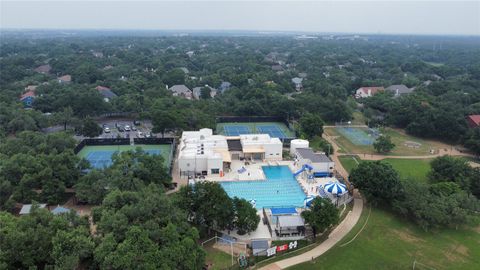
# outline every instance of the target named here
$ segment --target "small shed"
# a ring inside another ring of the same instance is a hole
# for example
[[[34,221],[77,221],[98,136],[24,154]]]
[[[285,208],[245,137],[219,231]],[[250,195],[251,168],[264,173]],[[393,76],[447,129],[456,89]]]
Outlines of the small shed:
[[[254,256],[265,255],[266,251],[269,247],[269,244],[267,240],[261,239],[255,239],[257,240],[252,240],[251,243],[252,252]]]
[[[68,209],[70,208],[66,208],[58,205],[56,208],[51,211],[54,215],[58,215],[68,213],[72,210]]]
[[[300,215],[286,215],[284,216],[278,216],[278,220],[275,231],[276,232],[278,236],[282,237],[287,236],[287,237],[292,236],[301,236],[305,234],[305,223],[303,219]]]
[[[21,209],[19,213],[21,215],[26,215],[31,213],[32,207],[34,205],[30,204],[24,204]],[[38,204],[38,208],[46,208],[47,204]]]

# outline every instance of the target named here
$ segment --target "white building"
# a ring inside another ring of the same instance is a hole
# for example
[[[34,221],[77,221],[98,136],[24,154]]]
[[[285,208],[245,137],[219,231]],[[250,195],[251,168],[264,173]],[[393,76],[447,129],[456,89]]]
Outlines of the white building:
[[[215,174],[223,174],[224,170],[229,168],[231,160],[230,154],[228,151],[228,145],[225,136],[217,135],[213,135],[212,129],[205,129],[207,128],[196,131],[189,131],[183,132],[180,142],[180,150],[178,158],[178,162],[180,173],[189,175],[198,174],[206,175]]]
[[[180,142],[179,149],[178,164],[181,175],[194,175],[198,174],[207,175],[223,175],[231,166],[232,159],[239,159],[244,158],[250,160],[281,160],[283,147],[282,142],[277,138],[272,138],[267,134],[260,134],[242,135],[235,137],[228,137],[221,135],[213,135],[213,130],[205,128],[198,131],[187,131],[183,132]]]
[[[306,164],[308,164],[313,167],[313,173],[315,177],[323,177],[328,176],[333,173],[335,165],[333,161],[329,157],[324,154],[315,153],[311,148],[295,148],[295,156],[298,161],[298,163],[301,167]]]
[[[356,90],[355,98],[364,98],[371,97],[376,94],[385,90],[383,87],[360,87],[360,88]]]
[[[282,142],[277,138],[272,138],[267,134],[246,134],[244,135],[240,135],[240,141],[242,146],[242,150],[245,158],[249,159],[266,160],[282,160],[282,156],[283,146]]]

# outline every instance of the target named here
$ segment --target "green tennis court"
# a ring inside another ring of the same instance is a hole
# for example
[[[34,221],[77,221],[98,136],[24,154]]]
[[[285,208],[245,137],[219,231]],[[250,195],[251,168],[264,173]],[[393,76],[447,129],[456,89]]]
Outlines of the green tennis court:
[[[92,146],[85,146],[77,155],[82,158],[84,158],[89,161],[92,167],[101,169],[110,166],[112,162],[111,158],[114,153],[123,151],[134,150],[138,147],[142,149],[146,152],[153,155],[161,155],[164,159],[167,167],[170,167],[171,159],[171,155],[172,146],[168,144],[163,144],[159,145],[114,145]]]
[[[278,122],[226,122],[222,123],[218,123],[216,127],[216,133],[221,135],[230,136],[237,136],[243,134],[268,134],[272,137],[281,138],[279,139],[290,138],[295,138],[295,133],[287,127],[284,123]]]

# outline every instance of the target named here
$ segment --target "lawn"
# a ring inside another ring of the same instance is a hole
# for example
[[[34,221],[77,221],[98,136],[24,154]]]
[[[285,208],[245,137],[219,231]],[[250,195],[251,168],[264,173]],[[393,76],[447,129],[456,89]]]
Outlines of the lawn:
[[[465,228],[456,230],[448,229],[432,232],[426,232],[420,229],[415,225],[383,210],[372,209],[368,222],[364,229],[355,240],[342,248],[341,245],[351,240],[359,231],[364,224],[369,212],[366,208],[359,221],[351,232],[333,248],[312,262],[303,263],[290,268],[299,270],[310,269],[357,269],[411,269],[415,260],[419,263],[428,266],[416,269],[480,269],[480,228],[472,229]]]
[[[384,128],[383,134],[389,135],[396,146],[391,153],[386,155],[399,156],[421,156],[430,155],[430,150],[434,150],[436,151],[441,148],[447,148],[448,146],[439,142],[426,140],[411,136],[399,130],[388,128]],[[340,147],[343,153],[362,154],[379,154],[374,149],[372,145],[356,145],[339,133],[335,128],[328,127],[324,129],[327,135],[334,136],[338,146]],[[405,142],[414,142],[422,144],[419,148],[406,147]]]
[[[231,261],[231,255],[219,250],[214,248],[210,245],[209,246],[205,246],[204,248],[206,252],[206,258],[205,260],[206,264],[210,264],[213,266],[209,269],[215,270],[226,269],[232,266]]]
[[[398,171],[398,172],[402,178],[411,178],[415,179],[419,181],[427,181],[427,175],[430,170],[430,163],[432,159],[396,159],[389,158],[382,160],[392,165],[394,169]],[[355,159],[359,162],[362,160],[356,156],[354,157],[340,156],[339,159],[345,169],[349,172],[358,165]]]

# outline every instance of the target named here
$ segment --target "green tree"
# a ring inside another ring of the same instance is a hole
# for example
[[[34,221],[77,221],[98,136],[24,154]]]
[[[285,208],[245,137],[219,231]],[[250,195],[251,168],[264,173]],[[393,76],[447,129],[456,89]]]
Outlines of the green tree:
[[[52,239],[53,248],[52,255],[55,261],[55,269],[76,269],[82,261],[92,257],[95,245],[90,236],[90,232],[87,228],[81,227],[68,231],[59,231]]]
[[[91,138],[96,137],[102,134],[102,129],[95,121],[90,118],[85,118],[87,119],[84,119],[82,127],[82,133],[83,135]]]
[[[200,182],[191,187],[190,185],[182,187],[178,193],[179,206],[186,211],[189,217],[195,225],[205,228],[222,230],[227,229],[232,229],[233,225],[234,209],[232,201],[224,190],[221,185],[215,182]]]
[[[256,230],[260,221],[260,216],[257,215],[257,211],[247,200],[234,197],[233,202],[235,214],[235,221],[234,223],[240,235]]]
[[[387,153],[391,151],[395,146],[395,144],[391,141],[391,137],[388,135],[380,135],[373,144],[374,149],[379,153]]]
[[[472,169],[466,160],[462,158],[458,158],[450,156],[443,156],[435,158],[430,164],[431,166],[431,171],[429,172],[428,177],[431,183],[446,182],[454,182],[458,184],[462,189],[466,190],[470,190],[470,176]]]
[[[300,128],[301,132],[307,139],[311,139],[316,136],[322,136],[324,123],[320,116],[312,113],[307,113],[301,117],[300,120]]]
[[[349,178],[350,182],[354,184],[355,187],[359,189],[369,202],[375,205],[390,205],[395,198],[400,195],[401,189],[401,185],[398,174],[390,164],[380,161],[366,161],[361,163],[360,163],[358,167],[353,169]]]
[[[339,221],[339,212],[337,208],[332,203],[330,199],[326,198],[316,197],[313,201],[311,207],[307,210],[303,211],[301,215],[305,219],[306,223],[310,225],[313,231],[314,237],[316,237],[317,232],[323,232],[331,226],[336,225]]]
[[[464,145],[472,151],[477,155],[480,156],[480,127],[476,127],[478,128],[471,129],[467,134]]]
[[[201,88],[200,97],[202,99],[210,99],[211,97],[211,89],[208,87],[203,87]]]
[[[154,110],[152,113],[152,121],[153,127],[152,131],[157,133],[160,132],[162,133],[162,137],[164,137],[165,132],[170,131],[168,130],[173,130],[179,126],[179,116],[178,112],[161,109],[159,110]]]

